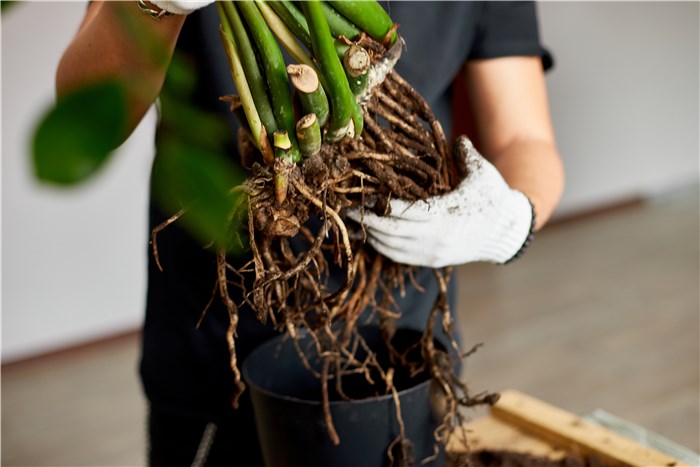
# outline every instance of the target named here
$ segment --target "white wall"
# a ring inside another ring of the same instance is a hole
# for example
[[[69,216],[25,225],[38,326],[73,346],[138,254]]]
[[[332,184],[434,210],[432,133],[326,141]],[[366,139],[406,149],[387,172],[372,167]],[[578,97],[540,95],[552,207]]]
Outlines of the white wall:
[[[38,117],[52,101],[54,73],[60,56],[75,31],[85,9],[85,2],[53,3],[23,2],[3,14],[2,23],[2,358],[3,362],[138,327],[142,320],[145,295],[145,262],[147,236],[146,213],[147,185],[152,156],[153,114],[137,131],[99,177],[78,189],[66,190],[39,185],[32,177],[28,148],[33,128]]]
[[[556,67],[547,77],[554,124],[567,175],[566,189],[558,213],[568,213],[636,195],[653,195],[683,184],[697,183],[699,174],[700,29],[700,4],[696,2],[546,2],[539,4],[542,39],[555,55]]]
[[[85,8],[82,2],[54,3],[26,2],[2,15],[2,358],[4,362],[139,326],[143,312],[147,232],[146,221],[147,178],[152,155],[153,116],[141,126],[102,176],[78,190],[64,191],[38,185],[31,177],[27,147],[34,122],[52,98],[54,69]],[[653,194],[698,181],[698,36],[699,7],[698,3],[598,2],[572,3],[545,2],[540,5],[543,39],[556,55],[557,67],[548,77],[555,127],[567,170],[567,188],[559,213],[573,212],[639,194]]]

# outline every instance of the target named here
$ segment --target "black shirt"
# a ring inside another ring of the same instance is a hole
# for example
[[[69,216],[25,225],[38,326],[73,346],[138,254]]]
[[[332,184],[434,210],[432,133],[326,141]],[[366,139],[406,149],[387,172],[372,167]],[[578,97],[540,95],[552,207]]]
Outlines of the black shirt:
[[[158,271],[149,250],[149,274],[146,318],[144,326],[141,373],[145,391],[152,405],[158,410],[216,420],[232,414],[230,406],[233,381],[225,335],[229,321],[226,310],[216,296],[199,330],[195,328],[201,312],[211,298],[216,281],[214,256],[193,239],[175,223],[159,234],[158,245],[164,272]],[[406,41],[406,48],[396,70],[423,95],[449,135],[451,126],[451,83],[466,60],[515,55],[542,55],[545,66],[550,63],[548,55],[540,45],[534,4],[527,2],[411,2],[383,3],[392,19],[400,25],[399,31]],[[177,44],[177,51],[188,56],[196,68],[199,79],[193,102],[202,108],[230,115],[225,105],[218,101],[219,96],[235,92],[218,31],[218,15],[215,7],[211,6],[192,14],[187,18]],[[432,272],[426,269],[419,272],[418,280],[426,289],[425,294],[412,289],[397,299],[403,310],[410,309],[401,325],[421,329],[437,294]],[[239,364],[255,346],[274,335],[273,331],[257,322],[252,311],[245,307],[240,310],[237,345]],[[150,223],[151,229],[170,216],[151,203]],[[454,306],[455,288],[451,286],[451,301]]]

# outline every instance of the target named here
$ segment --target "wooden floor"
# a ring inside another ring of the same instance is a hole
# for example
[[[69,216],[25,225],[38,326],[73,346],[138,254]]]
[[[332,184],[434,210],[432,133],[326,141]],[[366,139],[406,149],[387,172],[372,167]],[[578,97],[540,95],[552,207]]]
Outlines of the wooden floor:
[[[486,343],[465,365],[464,376],[474,390],[501,390],[512,387],[569,411],[584,414],[598,407],[645,427],[696,451],[700,449],[699,413],[700,369],[699,216],[698,189],[655,200],[642,206],[584,220],[554,225],[542,231],[525,257],[509,266],[471,265],[460,268],[460,320],[466,343]],[[136,335],[84,351],[2,368],[2,466],[135,466],[144,464],[145,405],[137,378],[138,341]]]
[[[460,269],[460,317],[465,341],[486,343],[467,363],[464,374],[473,389],[500,390],[514,388],[572,412],[582,414],[600,408],[659,433],[695,451],[700,447],[699,425],[700,421],[700,305],[698,192],[686,192],[677,197],[657,200],[644,206],[582,221],[551,226],[538,236],[526,256],[508,266],[470,265]]]

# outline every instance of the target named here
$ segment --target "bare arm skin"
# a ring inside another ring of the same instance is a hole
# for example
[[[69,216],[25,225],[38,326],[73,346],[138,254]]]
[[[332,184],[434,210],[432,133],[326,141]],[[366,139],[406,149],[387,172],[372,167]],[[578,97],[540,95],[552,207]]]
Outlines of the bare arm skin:
[[[467,89],[475,117],[477,136],[481,153],[495,165],[511,188],[521,191],[532,201],[536,213],[536,229],[541,228],[551,216],[562,194],[564,185],[564,174],[552,127],[542,65],[539,57],[505,57],[494,59],[469,61],[466,66]]]
[[[58,97],[76,88],[102,79],[118,77],[123,78],[127,88],[129,103],[129,120],[127,136],[136,127],[158,95],[163,84],[166,71],[182,26],[186,16],[175,15],[156,20],[142,13],[134,2],[114,1],[106,2],[95,2],[90,5],[76,35],[64,53],[59,63],[56,75],[56,91]],[[154,38],[156,45],[163,52],[159,61],[154,61],[153,56],[148,54],[143,44],[139,44],[137,36],[129,33],[125,24],[125,20]]]

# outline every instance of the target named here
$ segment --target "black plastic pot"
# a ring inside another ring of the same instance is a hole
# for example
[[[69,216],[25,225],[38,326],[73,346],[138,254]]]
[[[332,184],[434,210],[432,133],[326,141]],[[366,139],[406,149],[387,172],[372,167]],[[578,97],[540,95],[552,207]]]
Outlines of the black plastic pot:
[[[334,394],[330,394],[332,419],[341,443],[336,446],[332,444],[324,421],[320,381],[303,364],[291,340],[280,336],[262,345],[247,358],[243,366],[243,375],[250,388],[258,434],[266,467],[382,467],[392,465],[386,450],[400,433],[393,396],[384,394],[383,388],[369,385],[364,377],[343,377],[343,391],[354,400],[346,401]],[[411,378],[407,369],[397,368],[394,380],[398,393],[406,435],[412,444],[413,459],[418,463],[433,454],[435,429],[439,424],[439,416],[433,409],[430,400],[430,380],[427,373]],[[389,362],[388,352],[377,328],[369,327],[361,329],[362,336],[381,361]],[[421,333],[413,330],[398,330],[392,343],[398,350],[407,349],[420,339]],[[446,464],[443,449],[439,457],[423,465],[438,466]],[[399,445],[393,451],[395,466],[401,465]],[[309,358],[313,365],[318,363],[318,358],[313,358],[313,345],[308,345]]]

